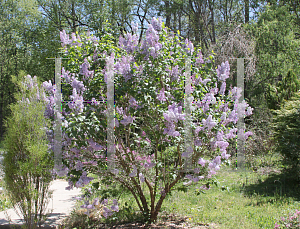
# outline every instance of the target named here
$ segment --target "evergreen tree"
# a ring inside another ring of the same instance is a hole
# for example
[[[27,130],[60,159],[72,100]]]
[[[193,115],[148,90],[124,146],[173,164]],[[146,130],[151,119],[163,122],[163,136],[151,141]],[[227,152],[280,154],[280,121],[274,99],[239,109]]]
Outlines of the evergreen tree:
[[[288,72],[287,76],[283,78],[283,80],[278,82],[276,87],[270,84],[268,84],[268,89],[266,94],[269,109],[277,110],[280,109],[280,105],[285,101],[290,100],[294,94],[300,90],[300,82],[292,69],[291,68]]]

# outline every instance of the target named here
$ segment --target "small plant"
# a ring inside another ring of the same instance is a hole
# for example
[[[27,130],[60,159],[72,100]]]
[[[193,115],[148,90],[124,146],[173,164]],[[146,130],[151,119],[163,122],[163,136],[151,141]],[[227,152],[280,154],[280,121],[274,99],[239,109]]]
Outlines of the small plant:
[[[274,229],[277,228],[300,228],[300,212],[299,210],[295,210],[297,211],[293,214],[289,213],[289,217],[283,218],[285,217],[281,217],[281,221],[280,219],[279,223],[275,223],[275,225]]]

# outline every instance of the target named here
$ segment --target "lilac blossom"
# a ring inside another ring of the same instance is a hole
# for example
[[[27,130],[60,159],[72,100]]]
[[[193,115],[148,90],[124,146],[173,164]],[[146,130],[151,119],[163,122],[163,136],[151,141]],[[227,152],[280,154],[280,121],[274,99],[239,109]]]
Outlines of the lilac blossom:
[[[76,171],[78,171],[82,170],[83,166],[82,162],[81,161],[77,161],[76,165],[75,166]]]
[[[200,172],[200,168],[199,167],[195,167],[197,168],[194,168],[194,173],[197,174]]]
[[[199,75],[198,78],[195,78],[195,83],[193,83],[197,86],[200,85],[198,84],[203,82],[203,81],[201,77]]]
[[[179,76],[178,78],[179,74],[181,74],[181,69],[179,73],[179,66],[177,65],[173,67],[170,74],[172,82],[173,81],[174,81],[178,80]]]
[[[54,100],[54,96],[52,95],[50,96],[46,99],[47,103],[47,105],[45,111],[44,116],[50,118],[50,117],[54,117],[54,104],[55,104]]]
[[[234,122],[236,125],[236,123],[238,120],[238,116],[235,110],[232,110],[228,117],[229,121]]]
[[[144,166],[146,170],[150,169],[156,165],[155,163],[151,163],[145,162]]]
[[[61,77],[65,79],[67,83],[70,83],[71,79],[69,75],[71,73],[69,71],[65,71],[65,69],[66,68],[62,67],[62,76]]]
[[[144,182],[145,180],[145,178],[143,174],[141,173],[139,173],[139,177],[141,182]]]
[[[207,83],[211,81],[211,79],[205,79],[202,81],[203,85],[207,86],[206,85]]]
[[[177,131],[175,131],[175,125],[173,123],[169,123],[168,121],[167,125],[167,128],[165,128],[163,134],[168,134],[170,136],[174,136],[172,137],[179,136],[180,136],[180,133]]]
[[[232,95],[235,101],[236,101],[241,97],[242,89],[240,88],[234,87],[234,88],[230,90],[231,97]]]
[[[69,37],[69,35],[67,35],[65,30],[61,31],[60,32],[60,37],[62,44],[63,47],[66,46],[66,45],[71,43],[72,42]]]
[[[150,47],[152,51],[151,55],[155,58],[157,57],[158,53],[158,51],[162,48],[162,44],[158,42],[159,40],[159,35],[158,35],[156,30],[154,29],[152,24],[149,24],[148,28],[146,32],[146,37],[145,41],[144,39],[141,47],[142,53],[142,54],[146,54],[145,59],[146,60],[149,56],[149,51]]]
[[[129,174],[129,177],[135,177],[137,174],[137,169],[135,165],[133,168],[133,172]]]
[[[226,83],[224,80],[224,83],[223,81],[220,89],[220,93],[219,91],[220,95],[224,95],[226,88]]]
[[[134,97],[131,97],[129,101],[130,105],[130,107],[132,107],[136,109],[138,106],[137,102]]]
[[[166,101],[165,93],[164,95],[165,90],[166,89],[162,88],[159,93],[157,97],[158,100],[162,102],[162,101]]]
[[[203,168],[205,166],[206,160],[205,160],[202,158],[201,157],[198,161],[198,165],[199,163]]]
[[[151,21],[151,24],[156,31],[161,31],[162,29],[162,19],[161,18],[157,19],[154,17],[153,17]]]
[[[237,136],[235,135],[237,134],[233,134],[236,133],[237,129],[238,128],[232,128],[234,129],[230,129],[228,133],[225,135],[226,139],[231,139]]]
[[[126,126],[127,125],[134,122],[132,121],[135,120],[135,117],[127,116],[125,114],[123,118],[125,118],[119,122],[122,122],[120,123]]]
[[[121,60],[115,64],[116,73],[121,75],[125,78],[125,82],[127,82],[132,77],[131,74],[131,70],[130,63],[133,59],[133,57],[131,56],[125,57],[127,56],[123,56]]]
[[[72,77],[72,82],[71,84],[72,88],[76,88],[76,91],[80,93],[81,92],[85,91],[86,89],[82,81],[77,80],[75,77]]]
[[[119,127],[119,122],[117,118],[115,118],[115,126],[118,127]]]
[[[222,141],[224,136],[224,134],[222,130],[220,131],[218,131],[217,134],[216,139],[217,137],[217,141]]]
[[[249,131],[245,133],[245,130],[242,128],[238,130],[238,137],[243,140],[247,140],[248,137],[254,134],[250,131]]]
[[[69,102],[68,105],[70,109],[78,109],[76,110],[82,112],[84,107],[83,103],[83,99],[82,95],[77,94],[76,88],[73,88],[73,93],[70,97],[73,101],[74,102]]]
[[[246,113],[247,116],[251,115],[253,110],[255,110],[253,108],[249,107],[248,106]]]
[[[228,77],[229,79],[230,70],[230,66],[228,61],[225,61],[227,62],[221,64],[221,67],[219,64],[217,71],[216,69],[217,73],[217,76],[220,81],[225,81]]]
[[[218,124],[216,122],[212,120],[212,115],[209,115],[207,119],[205,120],[206,119],[202,119],[203,126],[206,127],[207,127],[208,130],[210,130],[215,126]]]
[[[215,147],[219,147],[221,151],[227,150],[225,149],[228,147],[229,143],[225,141],[216,141],[215,145],[217,146]]]
[[[197,55],[196,62],[198,64],[203,64],[204,62],[203,58],[202,53],[200,50]]]
[[[231,155],[230,154],[226,154],[226,151],[224,151],[224,153],[223,151],[221,155],[222,157],[222,158],[227,160]]]
[[[123,108],[122,107],[118,108],[120,107],[116,107],[116,109],[118,113],[118,114],[123,115],[125,114]]]
[[[119,46],[120,48],[124,48],[127,52],[132,54],[133,53],[137,50],[138,50],[138,37],[135,33],[132,37],[131,33],[127,33],[124,39],[120,34],[119,41]]]
[[[90,71],[88,70],[90,67],[90,65],[87,59],[85,57],[84,62],[80,67],[80,72],[79,74],[86,76],[83,78],[85,79],[83,80],[88,79],[88,77],[93,77],[94,71]]]
[[[237,112],[239,118],[243,118],[245,114],[245,109],[249,106],[245,101],[244,99],[242,102],[243,103],[237,103],[235,107],[235,109]]]
[[[164,113],[163,114],[165,119],[169,122],[176,122],[177,124],[178,120],[185,120],[185,114],[181,114],[182,112],[182,108],[181,106],[175,107],[175,103],[172,103],[174,104],[168,106],[168,112]]]
[[[52,93],[50,94],[54,94],[56,86],[57,85],[52,85],[51,81],[49,79],[49,82],[45,81],[44,83],[43,81],[43,86],[47,92]]]
[[[195,146],[201,146],[202,145],[202,141],[198,138],[196,138],[194,142]],[[198,135],[199,131],[198,133],[195,135]]]
[[[218,89],[217,85],[217,81],[215,84],[215,88],[211,88],[210,90],[210,94],[211,92],[214,96],[215,95],[217,94],[219,89]]]

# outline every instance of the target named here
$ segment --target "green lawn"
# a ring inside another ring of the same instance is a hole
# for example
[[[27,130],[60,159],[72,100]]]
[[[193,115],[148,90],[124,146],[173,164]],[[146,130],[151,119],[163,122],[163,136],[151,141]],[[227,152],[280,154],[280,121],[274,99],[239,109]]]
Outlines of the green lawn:
[[[278,155],[269,155],[262,157],[258,157],[252,161],[252,167],[254,164],[257,171],[250,170],[245,173],[237,172],[233,169],[234,165],[232,160],[231,166],[223,166],[217,174],[218,186],[214,186],[209,190],[199,193],[196,187],[201,185],[193,185],[188,192],[176,191],[164,201],[161,211],[168,214],[175,213],[182,216],[188,216],[191,222],[196,225],[213,223],[222,229],[239,228],[251,229],[274,228],[275,222],[278,222],[281,216],[286,216],[290,213],[294,213],[296,209],[300,209],[300,185],[292,178],[294,174],[290,174],[282,172],[281,157]],[[125,192],[122,192],[119,201],[119,207],[120,211],[114,217],[113,222],[121,222],[138,221],[139,218],[137,205],[133,197]],[[68,224],[74,227],[95,228],[94,223],[110,223],[113,221],[101,219],[96,222],[89,221],[87,216],[83,215],[79,217],[78,210],[83,201],[78,201],[76,206],[68,220]],[[0,211],[12,207],[7,197],[3,193],[0,196]],[[92,198],[99,197],[99,194],[95,194]],[[150,199],[148,192],[145,196]],[[88,223],[92,226],[87,227]],[[2,185],[2,181],[0,181],[0,186]]]

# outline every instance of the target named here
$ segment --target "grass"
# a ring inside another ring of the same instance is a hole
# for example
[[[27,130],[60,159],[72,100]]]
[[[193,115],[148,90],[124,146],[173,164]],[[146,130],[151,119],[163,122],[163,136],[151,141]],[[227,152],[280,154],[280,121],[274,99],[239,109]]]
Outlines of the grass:
[[[223,229],[238,228],[242,229],[245,228],[259,229],[266,228],[274,228],[275,223],[279,221],[280,217],[293,213],[296,209],[300,209],[300,190],[299,183],[292,179],[292,175],[279,170],[281,167],[279,162],[281,156],[275,155],[270,162],[269,157],[262,157],[256,166],[257,172],[251,171],[244,173],[233,170],[232,166],[223,167],[217,174],[218,186],[214,186],[209,190],[202,193],[197,192],[197,185],[193,185],[188,192],[176,191],[164,201],[161,211],[167,214],[175,213],[181,216],[189,216],[191,224],[200,225],[214,223],[218,228]],[[100,223],[112,224],[118,222],[131,222],[139,219],[137,204],[131,195],[123,192],[119,200],[119,206],[120,212],[115,214],[112,220],[106,220],[103,218],[97,221],[89,220],[87,216],[83,214],[79,207],[84,202],[79,200],[76,206],[70,217],[66,228],[78,228],[84,226],[84,228],[93,228]],[[270,164],[278,173],[265,172],[270,170]],[[93,198],[100,196],[96,193]],[[149,192],[147,196],[149,200]],[[90,224],[90,227],[85,226]]]
[[[190,224],[198,225],[202,225],[214,223],[218,228],[223,229],[240,228],[263,229],[274,228],[275,223],[279,221],[280,217],[293,213],[296,209],[300,209],[300,185],[293,178],[293,174],[284,171],[280,162],[282,158],[274,153],[269,155],[253,157],[247,157],[247,166],[252,169],[246,173],[236,172],[232,166],[223,166],[217,174],[216,178],[218,182],[218,186],[214,186],[209,190],[203,191],[206,193],[199,193],[196,185],[191,186],[187,193],[180,191],[173,191],[171,196],[167,197],[163,203],[161,211],[158,220],[162,220],[163,213],[167,214],[176,213],[176,215],[189,217]],[[103,224],[110,225],[118,223],[133,222],[138,222],[141,218],[141,214],[138,210],[137,204],[131,194],[123,191],[119,197],[119,212],[109,219],[101,218],[90,218],[84,214],[80,207],[84,201],[78,201],[72,212],[65,222],[65,228],[97,228],[96,225]],[[2,211],[12,207],[9,200],[3,192],[0,196],[0,210]],[[101,197],[99,193],[95,193],[92,198]],[[150,200],[149,193],[146,193],[146,198]],[[3,181],[0,181],[1,186]]]

